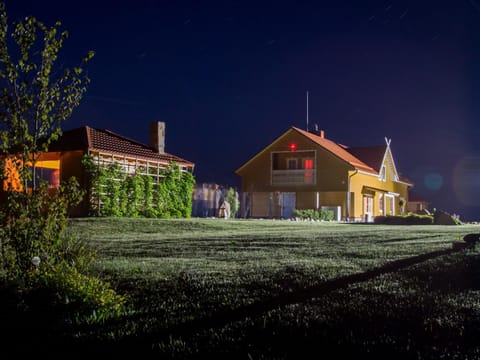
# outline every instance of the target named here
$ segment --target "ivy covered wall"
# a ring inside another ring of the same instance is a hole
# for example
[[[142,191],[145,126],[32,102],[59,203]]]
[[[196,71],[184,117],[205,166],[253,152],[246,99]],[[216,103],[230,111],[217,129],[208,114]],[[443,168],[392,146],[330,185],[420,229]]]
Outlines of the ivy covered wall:
[[[88,197],[89,215],[94,216],[154,217],[163,218],[187,218],[191,216],[192,208],[192,195],[195,179],[190,172],[182,171],[176,163],[172,163],[166,168],[162,170],[158,182],[144,171],[139,171],[134,174],[129,174],[122,171],[122,167],[119,163],[98,164],[91,155],[85,155],[82,162],[89,177],[88,186]]]

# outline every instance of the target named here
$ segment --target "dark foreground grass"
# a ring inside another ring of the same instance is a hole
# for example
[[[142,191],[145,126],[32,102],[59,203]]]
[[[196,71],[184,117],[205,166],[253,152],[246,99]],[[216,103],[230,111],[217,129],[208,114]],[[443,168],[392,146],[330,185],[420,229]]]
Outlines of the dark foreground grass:
[[[480,232],[480,226],[395,226],[319,223],[299,223],[284,221],[228,221],[209,219],[174,220],[124,219],[77,219],[70,224],[72,231],[98,249],[99,260],[96,271],[129,298],[129,311],[119,320],[94,324],[57,322],[30,327],[19,341],[31,347],[20,346],[19,350],[45,351],[134,353],[169,358],[242,358],[246,359],[307,358],[347,358],[440,359],[475,359],[480,357],[478,342],[480,307],[480,256],[475,250],[451,251],[452,242],[471,232]],[[11,349],[19,345],[12,341]]]

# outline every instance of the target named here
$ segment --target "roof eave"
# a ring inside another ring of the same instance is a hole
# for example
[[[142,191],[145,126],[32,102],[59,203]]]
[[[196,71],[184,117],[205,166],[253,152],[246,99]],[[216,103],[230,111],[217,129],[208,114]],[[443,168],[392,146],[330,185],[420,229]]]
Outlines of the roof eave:
[[[117,151],[114,151],[110,150],[91,147],[89,147],[88,151],[91,152],[99,152],[115,154],[116,155],[121,156],[149,161],[154,161],[159,163],[163,162],[166,163],[175,162],[175,163],[193,167],[195,166],[195,163],[179,158],[176,157],[170,154],[167,154],[167,156],[172,156],[172,159],[160,159],[153,157],[134,155]]]

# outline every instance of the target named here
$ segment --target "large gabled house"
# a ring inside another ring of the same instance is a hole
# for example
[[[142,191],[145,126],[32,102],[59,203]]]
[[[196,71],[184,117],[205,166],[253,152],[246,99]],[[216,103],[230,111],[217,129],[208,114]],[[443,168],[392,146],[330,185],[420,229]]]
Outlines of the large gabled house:
[[[410,181],[400,176],[396,168],[389,141],[385,139],[385,145],[366,147],[346,147],[326,138],[323,130],[315,133],[292,127],[236,170],[236,174],[241,177],[242,198],[241,200],[243,217],[265,218],[291,218],[295,209],[324,209],[333,210],[337,220],[358,221],[373,221],[374,216],[402,214],[408,201],[408,189],[413,185]]]
[[[66,180],[73,176],[77,178],[82,188],[88,190],[88,175],[81,161],[87,153],[96,165],[102,166],[114,163],[119,165],[121,172],[129,174],[144,174],[153,177],[154,181],[158,182],[162,175],[162,170],[166,168],[172,163],[176,163],[182,171],[193,172],[194,163],[177,156],[165,152],[165,122],[151,122],[150,127],[150,146],[110,131],[86,126],[63,132],[60,138],[49,147],[49,151],[38,156],[36,164],[36,171],[42,179],[48,181],[51,188],[57,188],[62,180]],[[72,215],[77,216],[87,215],[88,205],[85,200],[80,206],[75,209]]]

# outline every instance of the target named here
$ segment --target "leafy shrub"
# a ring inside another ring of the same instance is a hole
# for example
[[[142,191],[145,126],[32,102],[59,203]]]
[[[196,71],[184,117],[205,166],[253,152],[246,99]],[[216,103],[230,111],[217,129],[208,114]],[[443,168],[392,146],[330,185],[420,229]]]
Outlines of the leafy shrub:
[[[312,209],[305,209],[303,210],[295,209],[293,215],[294,217],[302,219],[330,221],[334,219],[334,212],[331,210],[326,210],[322,209],[318,210]]]
[[[239,201],[238,197],[234,188],[230,187],[226,195],[226,200],[229,202],[230,206],[230,213],[231,218],[235,218],[239,209]]]
[[[83,194],[75,178],[71,178],[68,182],[62,184],[58,190],[49,189],[46,184],[41,184],[33,193],[9,191],[6,195],[6,200],[2,205],[0,216],[0,265],[11,278],[24,275],[32,266],[32,259],[37,256],[43,263],[51,266],[63,261],[86,263],[88,255],[86,249],[78,244],[75,244],[75,240],[66,233],[69,207],[78,204]],[[85,254],[85,259],[80,258]]]
[[[74,314],[94,320],[100,320],[121,315],[124,311],[126,299],[122,295],[118,295],[111,287],[109,283],[103,281],[95,277],[86,275],[79,272],[76,267],[64,263],[60,263],[52,267],[39,266],[37,270],[29,272],[29,292],[30,298],[41,289],[42,293],[48,295],[50,305],[56,307],[65,307],[71,310]]]
[[[375,224],[396,225],[429,225],[433,224],[433,215],[424,215],[420,214],[408,213],[409,214],[394,216],[395,215],[381,216],[377,216],[373,219]]]
[[[55,309],[65,307],[81,315],[95,314],[94,320],[119,315],[126,300],[101,280],[85,274],[96,257],[93,250],[68,233],[68,208],[79,203],[82,193],[75,178],[71,178],[68,182],[62,184],[59,189],[49,189],[45,182],[31,192],[7,192],[0,214],[0,265],[2,280],[5,284],[17,284],[13,286],[6,286],[15,289],[19,303],[27,304],[27,310],[38,313],[55,311]]]

